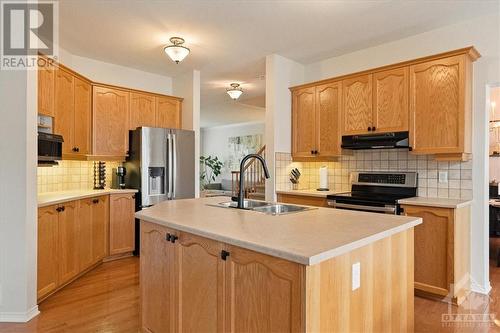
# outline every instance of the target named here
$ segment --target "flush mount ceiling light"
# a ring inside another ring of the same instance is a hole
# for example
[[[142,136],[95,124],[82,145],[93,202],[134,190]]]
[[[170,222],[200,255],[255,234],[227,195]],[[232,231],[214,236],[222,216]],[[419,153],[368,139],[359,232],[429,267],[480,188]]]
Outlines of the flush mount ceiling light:
[[[169,39],[172,44],[173,45],[169,45],[164,48],[165,53],[175,62],[178,64],[181,61],[190,53],[190,49],[181,45],[185,42],[183,38],[177,37],[173,37]]]
[[[231,83],[230,86],[232,87],[227,89],[227,94],[234,100],[238,99],[241,95],[243,93],[242,89],[238,83]]]

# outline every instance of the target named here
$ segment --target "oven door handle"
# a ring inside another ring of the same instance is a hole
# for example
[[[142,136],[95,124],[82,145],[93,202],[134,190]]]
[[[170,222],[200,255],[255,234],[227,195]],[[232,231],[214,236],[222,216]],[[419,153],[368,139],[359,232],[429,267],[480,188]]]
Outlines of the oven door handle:
[[[332,201],[328,202],[328,204],[334,208],[347,208],[351,209],[364,210],[378,212],[391,213],[395,213],[396,211],[396,207],[379,207],[375,206],[357,205],[351,204],[339,203]]]

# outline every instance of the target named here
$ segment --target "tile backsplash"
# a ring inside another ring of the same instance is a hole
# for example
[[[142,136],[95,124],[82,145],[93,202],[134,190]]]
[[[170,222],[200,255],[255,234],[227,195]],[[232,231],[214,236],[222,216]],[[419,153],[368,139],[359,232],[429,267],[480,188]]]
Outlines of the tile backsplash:
[[[418,172],[418,195],[426,197],[453,198],[472,199],[472,161],[462,162],[440,162],[433,160],[432,156],[422,155],[414,155],[404,150],[361,150],[353,151],[353,155],[343,155],[338,161],[326,162],[293,162],[290,153],[276,153],[275,173],[277,190],[292,190],[292,184],[289,179],[289,174],[292,168],[298,168],[302,174],[299,183],[299,189],[315,189],[319,187],[319,167],[328,166],[328,181],[330,190],[341,191],[350,191],[350,173],[358,171],[413,171]],[[448,175],[448,181],[443,183],[438,182],[438,171],[446,171]]]
[[[93,161],[78,161],[64,160],[59,162],[59,166],[47,167],[37,167],[37,183],[38,193],[42,193],[67,190],[85,190],[93,188]],[[106,186],[108,189],[111,185],[112,179],[112,169],[120,165],[120,162],[106,162]]]

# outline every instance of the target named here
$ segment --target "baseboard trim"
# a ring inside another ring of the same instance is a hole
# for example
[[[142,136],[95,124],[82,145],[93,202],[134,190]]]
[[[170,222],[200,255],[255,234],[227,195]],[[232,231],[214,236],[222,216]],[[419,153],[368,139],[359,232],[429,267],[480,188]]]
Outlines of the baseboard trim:
[[[488,294],[489,294],[492,288],[489,279],[486,286],[483,286],[479,284],[473,279],[471,277],[471,291],[478,293],[487,295]]]
[[[38,305],[35,305],[33,308],[25,312],[0,312],[0,322],[9,322],[22,323],[27,322],[29,321],[40,313],[38,309]]]

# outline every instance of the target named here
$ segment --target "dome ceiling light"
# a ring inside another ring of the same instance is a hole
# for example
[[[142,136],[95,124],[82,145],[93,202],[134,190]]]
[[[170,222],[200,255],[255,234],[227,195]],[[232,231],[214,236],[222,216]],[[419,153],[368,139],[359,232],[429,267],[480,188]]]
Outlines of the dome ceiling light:
[[[190,53],[190,49],[182,45],[186,41],[182,38],[178,37],[172,37],[171,36],[170,41],[173,45],[169,45],[164,48],[165,53],[175,62],[178,64],[181,61]]]
[[[236,83],[231,83],[230,86],[232,87],[227,89],[227,93],[233,100],[237,100],[241,95],[243,92],[242,87],[241,89],[240,84]]]

